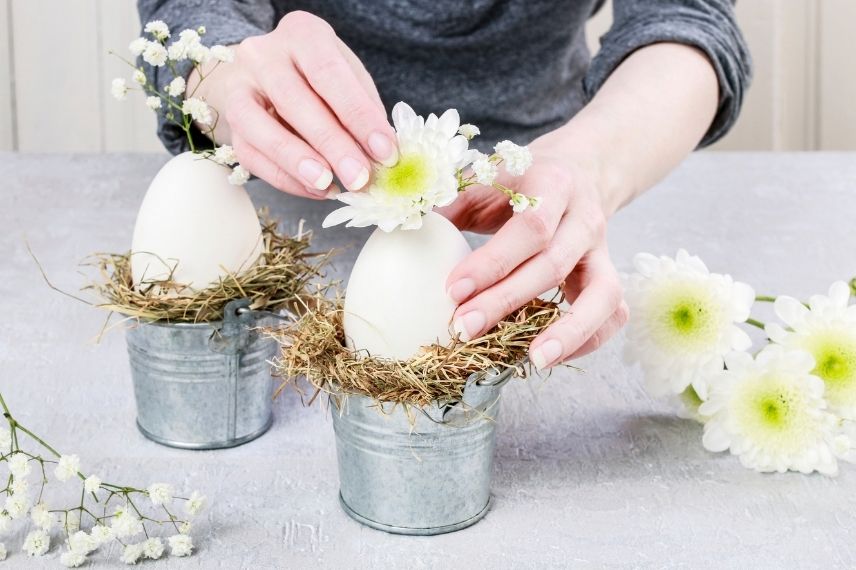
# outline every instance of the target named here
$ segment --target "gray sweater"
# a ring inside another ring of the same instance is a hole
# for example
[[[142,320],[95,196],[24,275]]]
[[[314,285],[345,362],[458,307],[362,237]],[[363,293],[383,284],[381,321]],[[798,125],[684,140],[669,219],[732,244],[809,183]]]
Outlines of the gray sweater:
[[[719,110],[701,145],[708,145],[724,135],[736,119],[751,76],[751,59],[735,20],[732,0],[614,0],[614,25],[601,39],[601,49],[592,60],[585,42],[585,21],[602,5],[601,0],[137,0],[141,21],[164,20],[174,32],[203,25],[207,28],[205,44],[236,44],[245,38],[270,32],[286,12],[301,9],[325,19],[362,61],[371,74],[388,110],[399,100],[407,101],[420,115],[457,107],[463,121],[479,125],[485,145],[505,138],[523,144],[564,124],[593,96],[617,65],[636,49],[652,43],[668,41],[696,46],[707,54],[714,65],[720,84]],[[167,148],[175,154],[187,148],[182,131],[161,120],[158,133]],[[155,70],[149,78],[162,88],[169,78]]]

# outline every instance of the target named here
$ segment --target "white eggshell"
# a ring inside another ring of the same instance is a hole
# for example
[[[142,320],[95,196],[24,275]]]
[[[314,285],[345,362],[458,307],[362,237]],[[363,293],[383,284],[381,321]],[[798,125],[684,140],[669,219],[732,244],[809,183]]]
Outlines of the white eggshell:
[[[210,160],[188,152],[173,158],[160,170],[152,181],[140,207],[133,235],[131,265],[134,284],[167,278],[174,267],[173,280],[197,290],[203,289],[229,273],[237,274],[254,265],[263,250],[261,228],[256,211],[245,189],[228,183],[229,169]]]
[[[343,324],[348,346],[353,349],[366,351],[372,356],[396,359],[406,359],[415,355],[420,347],[434,343],[447,344],[451,337],[450,322],[457,305],[446,294],[446,280],[451,270],[472,251],[461,232],[443,216],[432,212],[424,216],[422,229],[415,230],[375,231],[366,243],[356,261],[348,283],[344,308]]]

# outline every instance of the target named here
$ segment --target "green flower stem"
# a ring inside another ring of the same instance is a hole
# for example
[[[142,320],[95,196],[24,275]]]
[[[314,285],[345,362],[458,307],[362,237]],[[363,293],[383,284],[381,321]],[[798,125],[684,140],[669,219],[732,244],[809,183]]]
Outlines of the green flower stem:
[[[761,302],[771,302],[769,303],[775,302],[775,301],[777,297],[776,296],[764,295],[757,295],[755,299],[756,301]]]
[[[746,323],[762,330],[765,330],[766,325],[762,322],[752,318],[747,318]]]

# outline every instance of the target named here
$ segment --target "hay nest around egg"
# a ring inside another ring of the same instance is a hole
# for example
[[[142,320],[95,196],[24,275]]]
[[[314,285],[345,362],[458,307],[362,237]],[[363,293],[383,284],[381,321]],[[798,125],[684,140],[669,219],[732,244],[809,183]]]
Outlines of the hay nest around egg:
[[[381,403],[387,402],[420,407],[434,403],[461,401],[468,378],[473,374],[491,370],[502,371],[513,367],[517,376],[526,377],[528,367],[524,365],[530,342],[562,314],[557,302],[536,299],[514,312],[483,336],[468,342],[453,339],[448,346],[432,345],[423,348],[421,353],[406,361],[379,358],[346,348],[343,327],[343,303],[341,298],[332,300],[319,297],[310,305],[306,305],[301,317],[295,324],[269,331],[281,344],[280,352],[272,362],[274,373],[283,380],[276,393],[290,386],[300,391],[297,380],[304,377],[315,390],[310,403],[322,392],[334,396],[363,395]]]
[[[83,264],[97,268],[101,278],[84,288],[94,292],[102,301],[95,306],[139,320],[172,323],[202,323],[222,320],[226,303],[236,299],[249,298],[251,310],[276,312],[280,310],[306,305],[306,301],[325,290],[329,285],[317,282],[315,278],[323,278],[323,269],[334,252],[310,252],[311,232],[303,231],[301,221],[297,234],[292,237],[278,231],[277,222],[267,217],[266,212],[261,210],[263,252],[254,266],[238,274],[227,274],[206,289],[196,290],[167,278],[162,280],[148,280],[139,287],[134,286],[131,268],[131,253],[117,254],[94,254]]]

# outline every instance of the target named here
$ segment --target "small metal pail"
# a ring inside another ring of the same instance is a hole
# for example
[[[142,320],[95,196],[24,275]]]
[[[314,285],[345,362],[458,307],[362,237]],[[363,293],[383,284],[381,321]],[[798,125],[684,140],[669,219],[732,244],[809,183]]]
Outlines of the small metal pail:
[[[223,321],[194,324],[141,323],[127,330],[126,338],[137,409],[137,426],[144,436],[163,445],[188,449],[211,449],[231,447],[247,442],[263,434],[272,424],[272,399],[273,383],[267,361],[276,353],[277,341],[252,328],[272,324],[275,318],[273,314],[249,310],[249,299],[241,299],[227,303]]]
[[[479,521],[490,508],[490,489],[495,443],[495,422],[500,408],[500,388],[512,377],[514,370],[510,369],[492,376],[476,375],[468,379],[462,402],[411,409],[409,413],[401,406],[385,405],[382,410],[374,399],[362,396],[333,397],[332,413],[336,438],[340,483],[340,503],[348,515],[365,525],[392,533],[414,535],[435,535],[462,529]]]

